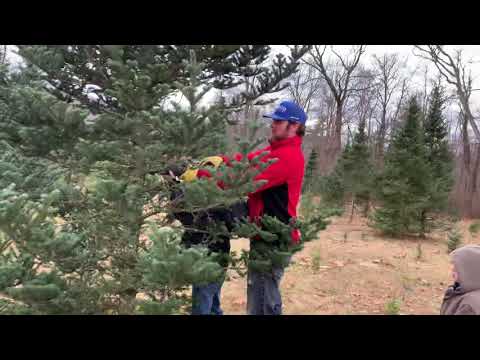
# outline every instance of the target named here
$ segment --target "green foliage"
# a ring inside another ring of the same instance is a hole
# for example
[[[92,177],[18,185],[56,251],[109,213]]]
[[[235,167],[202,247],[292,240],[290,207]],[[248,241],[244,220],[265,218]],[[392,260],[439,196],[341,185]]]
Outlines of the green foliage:
[[[388,315],[398,315],[400,311],[401,303],[402,302],[398,299],[393,299],[385,304],[385,313]]]
[[[179,299],[175,298],[176,299],[168,299],[161,302],[149,301],[145,301],[138,305],[136,312],[141,315],[173,315],[178,314],[179,310],[186,306],[187,306],[188,302],[184,301],[183,299]]]
[[[329,223],[328,218],[332,216],[337,216],[341,214],[341,210],[336,208],[326,208],[316,205],[310,205],[308,213],[303,209],[298,219],[290,224],[286,224],[273,217],[267,216],[263,216],[259,224],[252,223],[245,221],[240,223],[233,232],[240,237],[247,237],[252,239],[248,261],[248,265],[253,269],[260,272],[268,272],[277,267],[287,267],[293,254],[301,250],[306,242],[318,239],[318,232],[325,229]],[[297,228],[301,234],[300,242],[297,244],[292,243],[292,231]]]
[[[477,222],[473,222],[469,227],[469,232],[473,235],[477,234],[480,230],[480,221],[475,221]]]
[[[169,165],[181,162],[193,163],[196,158],[221,152],[225,145],[226,103],[201,107],[200,102],[211,87],[226,88],[235,86],[251,67],[251,62],[263,60],[270,49],[266,46],[72,46],[20,46],[20,52],[29,62],[18,75],[2,72],[0,78],[0,195],[0,294],[8,299],[0,305],[0,313],[71,314],[158,314],[183,313],[190,300],[185,294],[191,284],[218,280],[224,273],[215,256],[202,247],[186,249],[180,245],[179,231],[165,229],[173,226],[169,214],[173,212],[227,206],[254,189],[251,179],[269,163],[252,172],[246,157],[231,168],[220,167],[212,179],[181,185],[186,194],[183,202],[170,202],[171,186],[162,174]],[[297,61],[304,50],[297,47],[291,60],[277,59],[272,66],[260,66],[259,81],[250,93],[243,93],[227,105],[234,108],[247,99],[255,100],[262,94],[280,89],[279,82],[295,70]],[[86,93],[86,84],[99,85],[101,101],[92,103]],[[256,143],[246,139],[240,146],[245,155]],[[188,102],[187,107],[172,100],[178,94]],[[215,185],[220,179],[227,185],[224,192]],[[146,236],[146,225],[153,221],[150,233]],[[220,226],[211,233],[226,230]]]
[[[317,179],[316,180],[317,165],[317,161],[318,155],[315,149],[312,149],[308,159],[305,171],[303,187],[303,192],[310,192]]]
[[[388,235],[396,236],[409,233],[418,233],[423,234],[429,230],[426,215],[432,205],[432,173],[427,157],[425,144],[421,126],[421,113],[415,98],[411,98],[404,126],[395,136],[385,157],[385,166],[377,181],[378,191],[376,195],[382,206],[373,215],[373,225]]]
[[[317,272],[320,268],[321,263],[322,259],[321,260],[321,255],[317,250],[312,256],[312,267],[313,271]]]
[[[302,234],[302,238],[304,242],[311,241],[316,239],[319,231],[323,230],[329,222],[327,219],[334,216],[340,216],[343,212],[343,208],[339,207],[332,207],[326,206],[323,200],[320,202],[315,201],[313,194],[304,194],[302,197],[300,206],[299,227]]]
[[[448,198],[454,182],[453,175],[453,157],[450,151],[448,141],[448,130],[446,121],[443,115],[443,111],[445,99],[443,89],[440,85],[436,85],[432,90],[430,97],[430,103],[428,112],[424,122],[425,142],[427,149],[427,160],[431,168],[432,180],[431,189],[430,193],[431,197],[430,210],[435,211],[445,210],[448,203]]]
[[[265,103],[259,97],[266,93],[274,93],[288,86],[280,82],[296,71],[299,59],[309,50],[310,46],[292,46],[289,58],[281,54],[277,55],[270,64],[266,65],[271,49],[269,45],[32,45],[18,45],[19,54],[41,71],[41,78],[49,84],[48,90],[61,100],[74,99],[96,112],[106,109],[117,112],[125,112],[124,105],[142,108],[148,104],[156,104],[156,100],[163,100],[159,93],[159,89],[168,93],[174,92],[180,84],[184,85],[189,84],[192,77],[191,68],[183,61],[190,58],[192,50],[196,55],[196,60],[204,65],[198,77],[200,82],[221,90],[237,88],[247,82],[255,84],[246,91],[242,91],[231,98],[226,106],[237,109],[247,102]],[[86,84],[95,85],[100,89],[96,92],[104,99],[99,103],[91,103],[84,88]],[[124,79],[122,86],[125,91],[115,96],[107,90],[112,88],[112,84],[120,78]],[[122,67],[126,63],[128,68]]]
[[[462,242],[462,236],[458,228],[454,227],[448,234],[447,248],[449,253],[460,247],[460,246]]]
[[[153,228],[150,239],[153,243],[149,251],[144,253],[140,259],[139,265],[142,269],[145,286],[150,287],[152,291],[159,287],[168,287],[173,289],[177,288],[185,287],[193,283],[202,284],[214,281],[219,281],[223,275],[223,270],[219,264],[213,260],[211,255],[209,255],[207,249],[202,247],[183,249],[180,243],[181,237],[177,230],[165,229],[162,230]]]
[[[324,177],[321,181],[321,188],[322,200],[331,205],[339,206],[343,206],[347,197],[352,198],[353,203],[369,203],[373,189],[374,170],[364,128],[365,124],[361,123],[352,144],[347,144],[332,173]]]
[[[393,235],[398,235],[410,233],[418,233],[422,235],[431,230],[435,225],[432,214],[446,209],[449,195],[453,185],[453,162],[452,155],[448,147],[448,130],[443,114],[443,109],[445,100],[442,87],[437,84],[432,90],[428,111],[421,127],[422,116],[414,99],[411,100],[405,125],[396,135],[387,155],[385,168],[378,180],[378,198],[383,206],[374,215],[375,226],[386,233]]]
[[[28,307],[21,304],[22,303],[17,303],[4,299],[0,299],[0,314],[24,315],[38,315],[35,311]]]
[[[342,207],[344,206],[344,202],[346,195],[346,190],[342,180],[343,180],[343,176],[335,170],[331,174],[321,177],[319,181],[319,187],[320,193],[322,197],[322,201],[326,204],[331,206]]]
[[[59,296],[60,294],[60,289],[54,284],[48,284],[46,285],[26,285],[20,288],[10,288],[7,293],[11,297],[21,300],[39,302],[51,300]]]

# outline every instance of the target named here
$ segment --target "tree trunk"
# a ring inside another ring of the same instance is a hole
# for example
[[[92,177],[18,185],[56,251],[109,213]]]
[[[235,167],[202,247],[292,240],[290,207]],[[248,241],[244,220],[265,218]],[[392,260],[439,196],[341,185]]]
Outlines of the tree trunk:
[[[386,110],[385,106],[382,110],[382,114],[381,123],[378,131],[377,144],[377,152],[376,160],[378,168],[382,168],[384,157],[385,135],[386,137]]]
[[[421,215],[421,229],[420,236],[421,238],[425,238],[426,228],[426,211],[424,210],[422,210]]]
[[[462,125],[462,135],[463,155],[464,177],[464,215],[470,217],[472,213],[473,209],[473,196],[471,196],[471,190],[472,186],[471,181],[472,181],[471,166],[471,150],[468,132],[468,122],[467,115],[464,113]]]
[[[365,205],[363,211],[363,217],[365,217],[365,219],[368,215],[368,213],[370,209],[370,199],[367,198],[365,202]]]
[[[327,158],[327,173],[331,172],[335,165],[337,159],[341,152],[341,136],[342,132],[343,112],[343,103],[337,103],[334,121],[333,126],[333,131],[329,131],[328,141]]]
[[[475,211],[474,207],[476,195],[477,195],[478,173],[480,169],[480,148],[479,146],[476,152],[476,158],[471,172],[470,187],[470,192],[467,197],[469,200],[469,217],[471,218],[475,217]]]
[[[351,211],[350,218],[349,222],[351,223],[353,220],[355,205],[355,194],[352,194],[351,205]]]

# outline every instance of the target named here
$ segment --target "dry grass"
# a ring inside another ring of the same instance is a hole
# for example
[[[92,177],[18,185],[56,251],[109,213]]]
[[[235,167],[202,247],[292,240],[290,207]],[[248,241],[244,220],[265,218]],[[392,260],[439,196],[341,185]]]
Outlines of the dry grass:
[[[350,224],[347,218],[336,218],[328,228],[320,233],[319,240],[307,243],[303,251],[294,255],[295,264],[288,268],[281,284],[285,314],[386,314],[388,304],[394,300],[399,306],[399,314],[438,314],[445,289],[450,283],[450,264],[447,252],[447,233],[435,233],[421,242],[421,259],[418,259],[418,240],[412,239],[399,240],[381,237],[366,225],[362,219],[356,218]],[[221,297],[225,314],[245,314],[246,278],[236,278],[225,283]],[[458,224],[463,236],[463,244],[480,243],[480,236],[472,236],[467,229],[472,221],[465,220]],[[243,239],[232,241],[232,251],[248,247],[248,241]],[[317,255],[321,253],[321,263],[317,264]],[[348,240],[345,243],[345,233]]]

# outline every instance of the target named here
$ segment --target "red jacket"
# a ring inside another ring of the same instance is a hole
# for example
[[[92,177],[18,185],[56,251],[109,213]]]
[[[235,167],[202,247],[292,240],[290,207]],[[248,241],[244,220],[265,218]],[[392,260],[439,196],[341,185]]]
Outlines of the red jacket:
[[[265,184],[252,193],[248,194],[248,198],[249,216],[252,221],[257,221],[262,215],[268,215],[276,217],[284,223],[288,223],[290,219],[297,217],[297,207],[300,197],[304,173],[304,157],[301,147],[303,139],[299,136],[277,141],[271,141],[269,146],[263,149],[247,154],[250,161],[264,152],[269,152],[259,160],[265,162],[271,159],[279,159],[254,178],[255,181],[266,180]],[[292,241],[298,244],[300,237],[300,231],[292,231]],[[211,176],[206,170],[198,173],[198,177]],[[235,160],[240,161],[242,156],[236,153]],[[227,165],[231,161],[226,157],[222,157]],[[222,188],[224,184],[219,184]]]
[[[267,155],[262,157],[260,161],[265,162],[273,158],[278,158],[277,162],[271,165],[255,177],[255,180],[267,180],[267,183],[249,195],[249,213],[251,220],[257,219],[263,215],[275,216],[284,223],[288,223],[290,219],[297,217],[297,206],[299,202],[302,186],[304,174],[304,157],[301,147],[303,139],[299,136],[278,141],[271,141],[269,146],[253,153],[249,154],[249,159],[259,156],[262,152],[269,151]],[[292,239],[294,243],[298,243],[300,236],[298,231],[292,232]]]

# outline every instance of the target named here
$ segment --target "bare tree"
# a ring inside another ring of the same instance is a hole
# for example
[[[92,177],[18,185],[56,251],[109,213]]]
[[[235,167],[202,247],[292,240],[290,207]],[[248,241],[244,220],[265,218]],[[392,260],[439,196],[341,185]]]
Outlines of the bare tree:
[[[454,54],[452,55],[447,52],[442,45],[429,45],[425,46],[414,46],[418,51],[417,56],[428,60],[434,63],[435,66],[448,83],[455,86],[459,102],[465,117],[465,121],[469,123],[478,141],[480,141],[480,130],[472,114],[470,106],[470,99],[472,91],[479,90],[472,87],[472,78],[470,69],[467,69],[465,63],[462,58],[462,54],[461,50],[456,50]]]
[[[346,101],[351,92],[356,90],[351,87],[352,79],[355,75],[354,72],[358,65],[361,57],[365,51],[365,45],[353,46],[348,56],[343,56],[336,52],[332,45],[330,49],[333,54],[334,62],[328,62],[325,56],[327,46],[314,45],[309,53],[310,57],[302,61],[317,70],[322,78],[326,81],[335,101],[335,113],[333,133],[327,145],[326,152],[330,161],[329,167],[332,167],[337,157],[341,151],[341,140],[343,121],[343,112]]]
[[[344,112],[344,121],[348,126],[349,130],[352,127],[358,127],[362,124],[366,128],[367,120],[370,120],[373,116],[378,104],[378,100],[376,97],[376,74],[370,69],[359,66],[358,71],[358,76],[355,77],[352,87],[356,89],[350,96],[350,101],[345,105]],[[353,137],[351,133],[349,137]]]
[[[290,84],[288,88],[288,92],[292,99],[305,109],[306,112],[308,113],[310,109],[312,101],[315,95],[317,95],[320,89],[322,79],[319,76],[317,72],[313,67],[302,64],[299,67],[299,71],[290,77]]]
[[[408,96],[409,90],[409,85],[408,78],[405,77],[402,82],[400,90],[400,92],[397,103],[396,102],[395,110],[392,117],[389,119],[389,123],[387,127],[387,139],[388,137],[388,128],[390,131],[390,135],[395,131],[398,125],[398,121],[400,113]]]
[[[476,145],[476,155],[474,163],[472,159],[474,156],[475,149],[472,149],[468,126],[470,125],[477,143],[480,143],[480,130],[472,113],[470,105],[470,99],[472,92],[480,89],[473,89],[471,71],[467,66],[468,62],[464,61],[461,50],[457,50],[452,53],[447,52],[443,45],[428,45],[424,46],[414,46],[417,51],[416,55],[433,63],[443,78],[450,84],[454,86],[460,107],[461,111],[460,117],[463,148],[463,171],[460,172],[458,181],[462,181],[464,193],[460,196],[464,201],[464,205],[466,208],[464,212],[467,216],[473,216],[474,208],[473,210],[478,184],[478,174],[480,163],[480,158],[479,147]]]
[[[396,53],[392,54],[385,54],[381,57],[373,56],[375,70],[377,74],[377,85],[375,89],[379,104],[380,112],[378,119],[378,128],[376,136],[375,156],[378,166],[383,165],[385,142],[389,124],[394,123],[397,117],[404,98],[406,87],[406,78],[402,75],[401,70],[404,64]],[[389,113],[389,108],[394,98],[394,94],[400,89],[400,96],[396,109]]]

